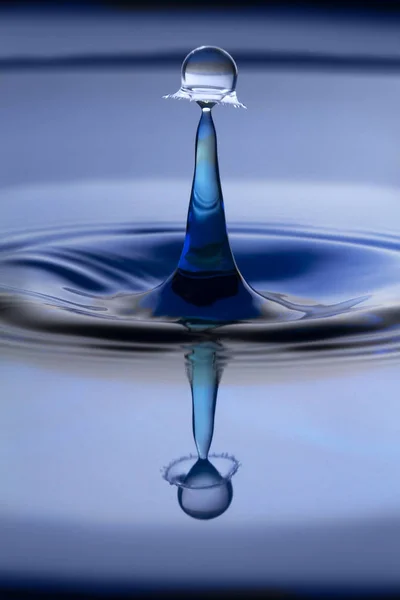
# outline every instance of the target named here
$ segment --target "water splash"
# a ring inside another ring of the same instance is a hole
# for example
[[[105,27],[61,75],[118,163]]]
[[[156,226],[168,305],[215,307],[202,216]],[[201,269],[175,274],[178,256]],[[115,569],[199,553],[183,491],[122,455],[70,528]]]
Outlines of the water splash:
[[[193,455],[173,461],[164,471],[163,476],[169,483],[178,486],[177,496],[179,505],[185,513],[194,518],[204,520],[215,518],[223,514],[230,506],[233,496],[233,489],[231,479],[239,467],[239,463],[234,457],[227,454],[214,454],[213,458],[223,464],[218,470],[210,460],[209,451],[211,446],[214,430],[214,421],[218,388],[225,362],[220,357],[221,345],[211,342],[204,342],[194,345],[186,356],[186,369],[192,392],[192,415],[193,435],[197,450],[197,461]]]
[[[183,61],[181,72],[181,88],[174,94],[164,96],[164,98],[185,99],[202,103],[204,105],[213,104],[231,105],[236,108],[245,106],[238,101],[236,91],[236,86],[238,70],[235,62],[229,53],[219,47],[209,46],[202,46],[190,52]]]
[[[236,97],[237,68],[231,56],[220,48],[205,46],[192,51],[184,60],[182,68],[182,87],[178,95],[197,101],[201,109],[201,116],[197,130],[195,148],[195,168],[187,218],[186,233],[182,251],[177,267],[173,273],[163,284],[144,294],[122,299],[119,309],[119,315],[178,321],[190,329],[206,329],[225,324],[257,320],[272,321],[286,321],[302,318],[308,310],[292,302],[285,302],[280,295],[268,294],[260,295],[244,279],[238,268],[231,250],[226,224],[223,197],[219,170],[216,132],[212,116],[212,107],[224,101],[225,97]],[[349,308],[362,300],[356,299],[347,303]],[[328,311],[332,312],[332,307],[327,307]]]
[[[125,315],[140,315],[147,317],[177,320],[190,328],[211,327],[225,323],[259,319],[289,319],[295,316],[296,311],[270,298],[263,297],[250,287],[240,273],[233,256],[228,237],[219,169],[216,132],[212,116],[212,106],[219,103],[217,97],[229,88],[232,95],[236,86],[237,72],[236,66],[230,55],[218,48],[203,47],[194,51],[185,59],[182,69],[184,82],[196,91],[191,99],[196,99],[201,109],[201,115],[196,136],[194,174],[187,219],[186,233],[180,260],[173,274],[160,286],[142,295],[131,297],[122,309]],[[196,81],[209,82],[206,102],[195,85]],[[200,80],[196,80],[193,73],[198,73]]]

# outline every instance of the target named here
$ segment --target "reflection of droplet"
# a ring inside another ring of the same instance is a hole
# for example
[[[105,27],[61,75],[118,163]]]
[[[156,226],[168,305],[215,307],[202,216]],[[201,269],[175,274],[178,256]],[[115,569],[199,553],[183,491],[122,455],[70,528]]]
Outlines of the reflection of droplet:
[[[202,46],[194,50],[187,55],[183,62],[181,72],[181,88],[176,94],[165,96],[167,98],[169,97],[194,101],[207,104],[230,104],[236,107],[245,107],[237,100],[236,89],[237,76],[238,70],[235,62],[228,52],[220,48],[212,46]]]
[[[178,502],[184,512],[194,518],[204,520],[215,518],[219,516],[225,512],[231,503],[233,495],[233,490],[231,480],[223,478],[214,466],[207,460],[200,459],[194,465],[184,480],[184,485],[178,488]]]
[[[234,457],[227,454],[214,454],[209,456],[213,459],[213,464],[207,459],[195,459],[194,455],[187,456],[172,462],[163,472],[163,476],[170,484],[178,486],[178,502],[182,510],[188,515],[196,519],[205,520],[215,518],[223,514],[230,506],[233,496],[232,478],[239,468],[239,463]]]
[[[224,365],[224,361],[220,356],[223,347],[217,343],[204,341],[192,346],[189,352],[185,355],[186,361],[186,369],[192,392],[192,421],[194,438],[198,452],[197,461],[192,454],[172,462],[164,471],[164,477],[169,483],[178,486],[178,503],[185,513],[194,518],[204,520],[215,518],[224,513],[231,504],[233,493],[231,479],[239,467],[238,461],[233,457],[227,454],[211,455],[216,465],[211,463],[209,459],[209,451],[213,437],[215,412],[218,388]]]

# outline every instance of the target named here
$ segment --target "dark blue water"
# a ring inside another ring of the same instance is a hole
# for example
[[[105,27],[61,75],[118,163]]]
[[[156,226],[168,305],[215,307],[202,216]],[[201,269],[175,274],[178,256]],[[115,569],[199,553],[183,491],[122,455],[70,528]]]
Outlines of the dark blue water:
[[[81,348],[90,346],[93,352],[117,350],[123,341],[125,352],[143,353],[145,348],[167,351],[183,343],[194,341],[204,333],[183,327],[178,316],[164,318],[134,313],[136,298],[146,298],[145,291],[155,289],[157,297],[167,279],[169,285],[182,251],[184,231],[172,226],[129,226],[35,232],[7,238],[0,244],[2,341],[26,344],[45,334],[43,349],[50,344],[53,350],[62,351],[65,344],[72,343],[77,353]],[[254,290],[274,308],[270,313],[243,323],[229,324],[208,331],[207,335],[222,340],[227,344],[240,343],[240,352],[249,351],[251,344],[262,355],[273,342],[276,355],[282,357],[295,351],[305,356],[314,349],[361,353],[396,352],[398,343],[399,307],[396,297],[396,277],[400,264],[400,240],[393,237],[352,235],[261,225],[256,227],[230,226],[230,241],[238,269],[252,295]],[[194,311],[212,311],[212,307],[194,305]],[[190,304],[178,297],[178,306]]]

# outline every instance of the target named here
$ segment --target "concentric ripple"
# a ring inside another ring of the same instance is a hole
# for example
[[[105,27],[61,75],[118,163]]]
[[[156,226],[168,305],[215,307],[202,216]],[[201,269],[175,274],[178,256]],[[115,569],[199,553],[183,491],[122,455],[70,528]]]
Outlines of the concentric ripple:
[[[136,296],[161,284],[175,269],[183,245],[184,231],[178,227],[147,224],[134,227],[123,226],[44,230],[6,237],[0,245],[0,342],[2,347],[25,348],[30,347],[45,352],[72,353],[90,356],[125,356],[146,359],[150,355],[181,352],[182,346],[206,338],[218,339],[222,344],[221,352],[245,364],[264,364],[266,360],[273,363],[355,357],[388,357],[397,355],[400,348],[400,238],[365,234],[343,235],[338,232],[280,226],[235,226],[230,228],[230,239],[236,262],[246,281],[278,309],[271,317],[217,327],[206,332],[189,330],[176,320],[147,319],[126,311],[126,306],[133,302]]]

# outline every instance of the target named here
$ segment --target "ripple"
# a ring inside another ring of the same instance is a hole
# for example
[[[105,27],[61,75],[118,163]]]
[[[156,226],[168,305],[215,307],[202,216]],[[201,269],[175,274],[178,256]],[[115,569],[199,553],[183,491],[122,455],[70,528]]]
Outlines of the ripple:
[[[182,247],[185,230],[175,225],[155,226],[150,223],[134,227],[124,225],[69,228],[35,231],[5,237],[0,245],[0,344],[5,351],[18,350],[65,355],[70,354],[89,359],[97,357],[145,361],[170,354],[181,353],[183,347],[206,337],[218,339],[223,345],[222,352],[231,360],[261,369],[266,364],[306,364],[310,362],[372,358],[379,359],[397,357],[400,346],[400,239],[395,236],[364,233],[347,233],[302,227],[297,228],[280,225],[230,226],[231,244],[237,264],[247,282],[273,305],[288,311],[290,317],[278,311],[267,319],[221,326],[207,332],[189,330],[177,322],[142,318],[121,312],[121,304],[162,283],[175,269]]]

